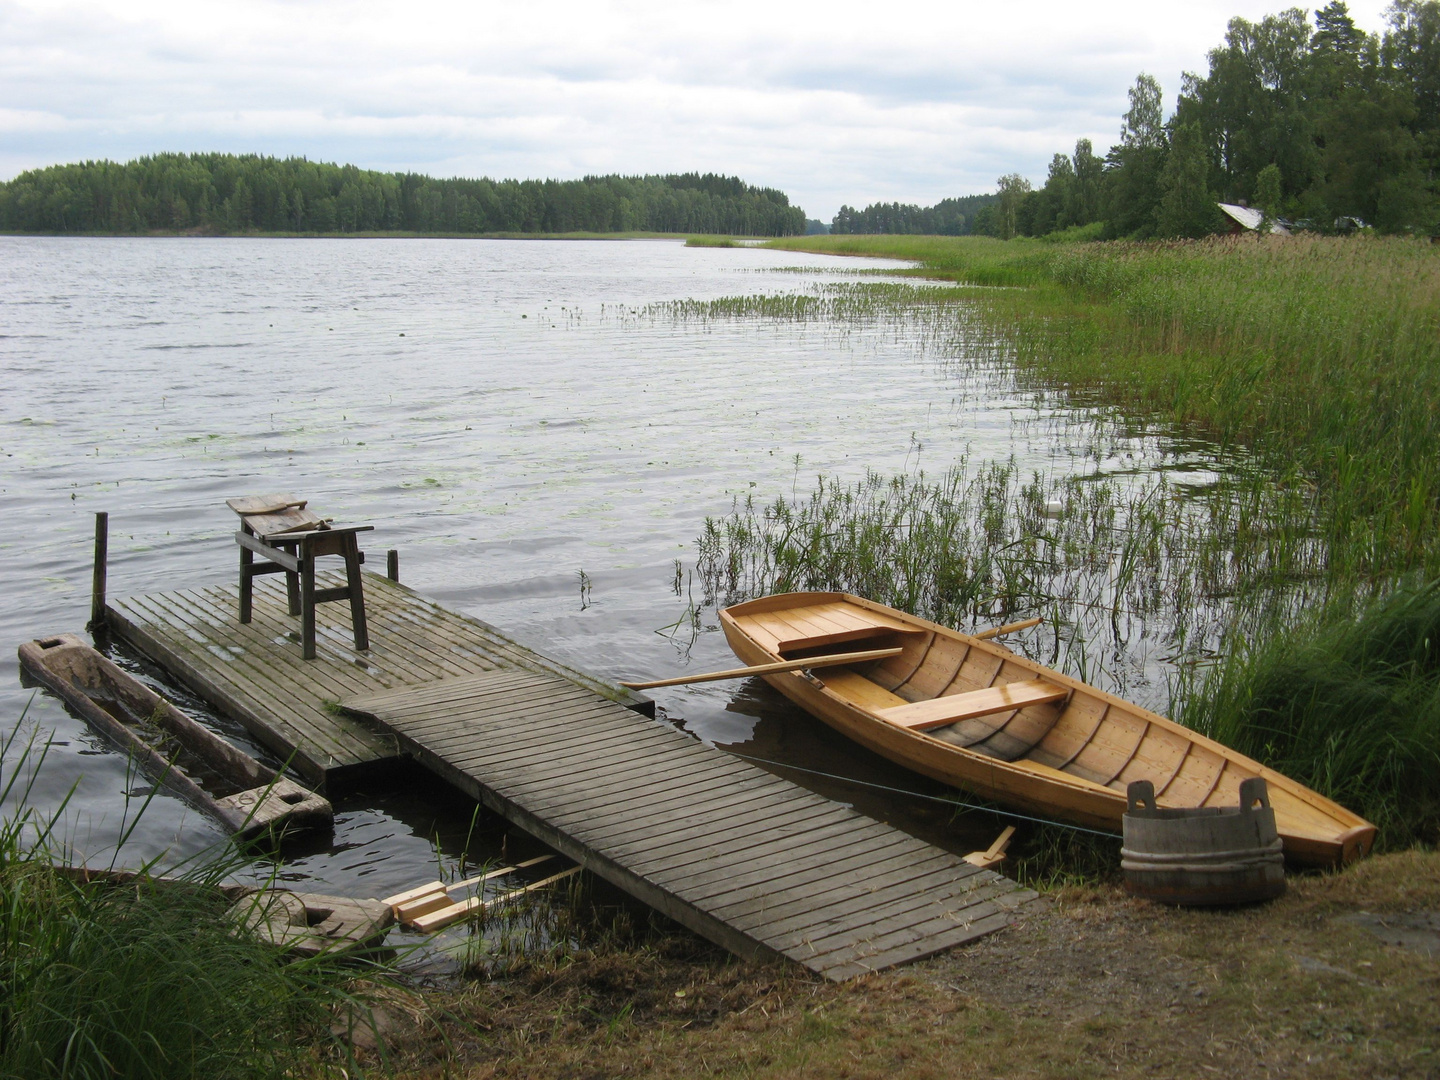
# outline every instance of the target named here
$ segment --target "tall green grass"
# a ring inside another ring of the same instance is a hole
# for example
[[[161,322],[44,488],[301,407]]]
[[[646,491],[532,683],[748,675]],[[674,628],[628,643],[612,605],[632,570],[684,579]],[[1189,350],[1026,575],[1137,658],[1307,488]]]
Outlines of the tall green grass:
[[[231,903],[217,887],[237,863],[225,854],[185,867],[178,881],[159,882],[143,872],[130,883],[84,882],[55,868],[66,850],[56,831],[64,806],[47,816],[37,813],[28,798],[45,750],[19,744],[13,732],[0,749],[0,802],[9,812],[0,825],[0,1077],[38,1078],[253,1078],[289,1076],[328,1042],[331,1008],[350,1002],[339,970],[325,960],[289,961],[270,946],[239,932],[227,913]]]
[[[1016,644],[1035,658],[1118,693],[1140,691],[1154,708],[1170,709],[1197,663],[1207,663],[1237,626],[1252,635],[1291,618],[1322,585],[1324,551],[1306,534],[1304,510],[1285,492],[1246,476],[1220,478],[1202,498],[1160,476],[1143,480],[1026,474],[1012,461],[960,462],[933,476],[918,471],[887,476],[873,473],[852,484],[821,476],[812,491],[762,502],[747,496],[725,518],[707,519],[696,548],[705,604],[724,604],[759,595],[799,590],[847,590],[964,630],[1039,615],[1045,626]],[[1181,676],[1161,684],[1147,652],[1160,652]]]
[[[1406,581],[1382,597],[1356,610],[1337,603],[1272,638],[1249,645],[1240,643],[1209,675],[1179,717],[1187,724],[1306,783],[1378,825],[1383,846],[1440,843],[1440,582]]]

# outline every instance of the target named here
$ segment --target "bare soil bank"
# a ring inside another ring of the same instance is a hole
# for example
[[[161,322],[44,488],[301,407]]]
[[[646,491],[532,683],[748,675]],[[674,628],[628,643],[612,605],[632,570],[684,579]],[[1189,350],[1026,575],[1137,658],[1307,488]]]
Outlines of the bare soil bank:
[[[835,987],[782,969],[740,964],[695,938],[676,933],[637,950],[595,952],[503,980],[391,995],[377,1013],[389,1050],[385,1065],[372,1048],[360,1050],[377,1075],[489,1077],[735,1076],[758,1077],[1072,1077],[1107,1076],[1440,1077],[1440,854],[1412,851],[1370,859],[1342,873],[1291,878],[1289,895],[1269,905],[1230,911],[1175,910],[1129,899],[1117,886],[1061,890],[1032,905],[1022,922],[973,946],[894,972]]]

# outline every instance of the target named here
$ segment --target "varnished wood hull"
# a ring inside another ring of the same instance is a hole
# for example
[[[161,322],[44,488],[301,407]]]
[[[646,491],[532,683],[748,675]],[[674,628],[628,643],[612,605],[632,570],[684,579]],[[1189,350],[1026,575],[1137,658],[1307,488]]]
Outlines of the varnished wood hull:
[[[765,676],[765,680],[805,710],[853,740],[905,767],[1016,809],[1119,833],[1126,806],[1125,788],[1132,779],[1152,780],[1161,806],[1235,805],[1240,781],[1255,775],[1267,779],[1287,860],[1300,865],[1339,865],[1369,853],[1375,830],[1367,821],[1290,779],[1165,718],[1016,655],[997,643],[980,640],[847,593],[798,593],[762,598],[721,611],[721,623],[732,649],[746,665],[883,645],[903,645],[900,656],[851,669],[785,672]],[[931,732],[910,729],[882,717],[913,712],[912,703],[963,695],[1030,679],[1067,690],[1065,700],[1022,708],[985,719]],[[990,729],[993,733],[967,747],[949,742]]]

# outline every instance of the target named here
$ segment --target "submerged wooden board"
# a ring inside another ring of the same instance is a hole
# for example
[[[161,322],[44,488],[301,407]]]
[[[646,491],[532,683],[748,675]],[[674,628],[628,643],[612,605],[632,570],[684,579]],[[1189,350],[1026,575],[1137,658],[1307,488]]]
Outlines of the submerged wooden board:
[[[1035,895],[1013,882],[799,787],[549,673],[498,670],[345,699],[344,704],[384,725],[422,764],[581,865],[718,944],[749,959],[785,956],[837,981],[929,955],[1006,926],[1016,908]]]
[[[308,661],[301,658],[300,619],[289,615],[284,585],[278,576],[254,583],[254,621],[241,625],[238,620],[238,583],[110,600],[107,621],[118,635],[161,665],[197,695],[236,720],[310,782],[334,790],[367,771],[386,768],[405,755],[394,737],[336,709],[339,699],[497,669],[546,670],[627,706],[654,709],[648,699],[603,683],[521,646],[487,624],[450,610],[382,576],[365,573],[364,582],[370,649],[355,650],[348,604],[317,605],[317,657]],[[343,583],[343,571],[316,575],[322,588]]]

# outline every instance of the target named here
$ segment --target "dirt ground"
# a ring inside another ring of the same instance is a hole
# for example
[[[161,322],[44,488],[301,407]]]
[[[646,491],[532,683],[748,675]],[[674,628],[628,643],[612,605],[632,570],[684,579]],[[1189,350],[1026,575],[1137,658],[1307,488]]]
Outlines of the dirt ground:
[[[1117,886],[1059,890],[1028,906],[1016,924],[979,942],[908,967],[835,986],[795,969],[744,964],[682,931],[660,936],[639,947],[582,953],[499,980],[475,980],[442,988],[386,990],[376,1002],[383,1052],[364,1031],[356,1041],[359,1061],[367,1075],[483,1077],[741,1076],[748,1077],[1300,1077],[1440,1077],[1440,854],[1410,852],[1372,858],[1338,874],[1292,876],[1287,896],[1269,904],[1226,911],[1171,909],[1128,898]]]

